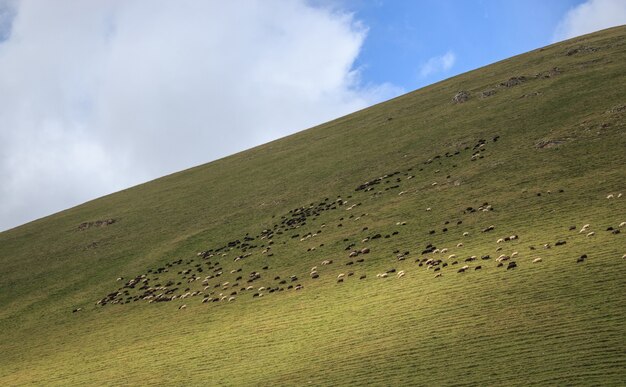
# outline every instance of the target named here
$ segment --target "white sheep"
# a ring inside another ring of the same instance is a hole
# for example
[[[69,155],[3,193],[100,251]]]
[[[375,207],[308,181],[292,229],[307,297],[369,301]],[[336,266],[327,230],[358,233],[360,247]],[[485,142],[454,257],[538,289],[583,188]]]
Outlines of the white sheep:
[[[610,194],[605,198],[609,199],[613,199],[614,197],[614,195],[612,194]]]
[[[516,257],[519,253],[516,251],[511,254],[511,258],[512,258]]]
[[[464,246],[463,243],[458,243],[457,246],[459,248]]]
[[[463,236],[469,236],[469,232],[465,231],[467,232],[463,232]]]
[[[437,273],[434,277],[434,278],[438,278],[442,276],[442,273]]]
[[[626,226],[626,222],[622,222],[619,224],[619,228],[625,227]]]
[[[233,301],[236,299],[234,296],[232,296],[228,298],[228,302]]]
[[[440,253],[444,254],[448,252],[448,248],[442,248],[440,252]]]
[[[448,259],[453,259],[457,258],[457,255],[455,254],[450,254],[448,257]]]
[[[337,277],[337,279],[341,279],[345,277],[345,274],[344,273],[340,273]]]
[[[178,309],[180,310],[185,309],[188,307],[186,306],[188,305],[185,304],[181,305]]]
[[[397,278],[403,278],[401,277],[405,276],[405,271],[403,270],[399,271],[397,274]]]
[[[505,239],[502,238],[498,239],[496,243],[499,243],[497,244],[502,243],[505,241],[503,240]]]
[[[595,235],[595,232],[591,231],[593,232],[590,232],[585,236],[590,237]]]
[[[537,263],[542,262],[542,258],[538,257],[539,258],[535,258],[532,262],[533,263]]]

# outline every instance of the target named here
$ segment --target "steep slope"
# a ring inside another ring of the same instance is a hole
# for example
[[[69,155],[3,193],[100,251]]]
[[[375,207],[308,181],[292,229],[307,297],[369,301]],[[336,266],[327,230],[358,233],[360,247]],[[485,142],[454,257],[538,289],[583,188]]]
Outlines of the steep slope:
[[[0,384],[156,383],[162,380],[177,384],[400,384],[619,384],[626,380],[626,337],[625,258],[626,178],[623,155],[626,144],[626,27],[618,27],[549,46],[453,78],[272,143],[117,193],[0,234]]]

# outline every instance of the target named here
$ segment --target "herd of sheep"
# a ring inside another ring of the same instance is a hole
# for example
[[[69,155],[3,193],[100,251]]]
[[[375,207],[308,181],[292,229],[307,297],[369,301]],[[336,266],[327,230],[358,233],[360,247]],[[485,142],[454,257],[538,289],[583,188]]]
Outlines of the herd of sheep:
[[[328,198],[291,210],[285,214],[270,228],[266,228],[255,234],[247,234],[217,247],[201,251],[193,258],[175,260],[128,279],[121,277],[117,279],[122,285],[96,302],[99,306],[137,302],[159,303],[181,300],[180,309],[184,309],[193,298],[202,303],[234,302],[239,297],[259,298],[274,293],[303,290],[299,272],[284,275],[286,268],[274,272],[268,263],[280,245],[291,241],[307,245],[305,254],[324,248],[324,243],[314,245],[313,241],[326,234],[329,227],[342,228],[346,222],[366,219],[370,213],[355,214],[361,203],[350,195],[345,200],[341,196],[333,200]],[[392,257],[396,263],[413,258],[416,268],[398,270],[394,266],[376,273],[375,278],[381,280],[393,277],[403,279],[409,270],[431,272],[436,279],[447,273],[461,275],[470,271],[480,271],[493,260],[492,265],[503,270],[514,270],[523,262],[540,265],[545,259],[537,255],[536,246],[529,246],[531,253],[527,255],[506,246],[515,240],[515,247],[519,247],[520,235],[506,235],[493,238],[493,250],[497,256],[491,257],[492,252],[476,255],[464,254],[464,240],[470,239],[470,232],[461,230],[462,219],[445,222],[441,230],[425,230],[425,235],[458,232],[460,240],[447,246],[436,246],[430,242],[416,252],[395,250]],[[366,259],[376,262],[386,253],[375,249],[376,240],[396,237],[400,231],[376,232],[362,226],[360,233],[365,236],[341,239],[346,244],[344,255],[336,253],[322,260],[303,275],[314,281],[329,276],[339,285],[353,277],[366,282],[371,266],[366,264]],[[407,192],[400,190],[403,183],[414,178],[427,165],[440,158],[462,157],[468,151],[470,162],[484,158],[487,141],[480,138],[474,146],[432,157],[420,164],[418,172],[410,168],[403,172],[396,171],[371,179],[356,187],[354,195],[367,195],[378,197],[386,191],[399,189],[401,195]],[[494,211],[493,204],[484,203],[480,206],[464,208],[463,215],[468,216],[475,213]],[[588,238],[594,237],[595,232],[589,223],[578,229],[571,225],[570,230]],[[606,229],[616,236],[626,226],[626,221]],[[323,222],[317,218],[339,213],[336,223]],[[543,244],[544,249],[561,246],[568,242],[562,240]],[[495,224],[480,229],[480,234],[497,233]],[[608,194],[607,199],[621,199],[622,193]],[[258,265],[258,269],[243,273],[244,265],[248,267]],[[583,253],[575,262],[583,263],[588,256]],[[408,225],[405,220],[394,223],[399,228]],[[494,136],[491,141],[496,143],[500,136]],[[353,270],[333,269],[342,266]],[[312,231],[303,233],[305,226]]]

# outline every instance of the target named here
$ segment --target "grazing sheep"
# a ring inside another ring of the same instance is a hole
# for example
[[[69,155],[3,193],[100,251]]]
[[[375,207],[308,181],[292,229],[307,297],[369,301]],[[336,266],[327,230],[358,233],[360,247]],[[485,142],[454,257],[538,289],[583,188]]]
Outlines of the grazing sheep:
[[[514,252],[509,256],[512,258],[516,257],[519,253],[516,251]]]
[[[457,246],[459,248],[464,246],[463,243],[458,243]]]
[[[425,209],[427,210],[425,211],[429,211],[433,210],[429,207]]]
[[[232,296],[228,298],[228,302],[233,301],[237,298],[233,296]]]
[[[475,269],[475,271],[478,270],[482,269],[482,266],[478,265],[480,266],[476,266]]]
[[[585,236],[590,237],[595,235],[595,232],[591,231],[593,232],[590,232]]]
[[[448,259],[454,259],[458,257],[454,254],[452,254],[448,256]]]
[[[188,307],[186,306],[188,305],[185,304],[181,305],[178,309],[180,310],[185,309]]]
[[[464,273],[466,269],[465,268],[461,268],[456,272],[460,273]]]
[[[366,278],[367,277],[364,273],[363,275],[361,275],[359,279],[362,280]]]
[[[626,222],[622,222],[619,224],[619,228],[625,227],[626,226]]]
[[[499,243],[497,244],[502,243],[505,241],[503,238],[499,238],[501,239],[498,239],[496,243]]]
[[[397,278],[403,278],[401,277],[405,276],[405,271],[403,270],[399,271],[397,274]]]
[[[345,274],[344,273],[340,273],[337,277],[337,279],[340,279],[345,277]]]
[[[441,249],[440,253],[444,254],[448,252],[448,249],[446,248],[442,248],[444,249]]]
[[[613,199],[614,198],[614,194],[610,194],[605,198],[609,199]]]
[[[499,256],[496,260],[496,262],[501,262],[509,260],[511,257],[503,254]]]
[[[465,270],[469,269],[469,266],[468,265],[464,265],[461,269]]]
[[[442,277],[442,273],[438,273],[433,277],[436,278]]]
[[[387,278],[388,276],[388,274],[386,273],[379,273],[378,275],[377,273],[377,278]]]
[[[533,263],[537,263],[542,262],[542,258],[538,257],[539,258],[535,258],[532,262]]]
[[[463,236],[469,236],[469,232],[465,232],[464,231]]]

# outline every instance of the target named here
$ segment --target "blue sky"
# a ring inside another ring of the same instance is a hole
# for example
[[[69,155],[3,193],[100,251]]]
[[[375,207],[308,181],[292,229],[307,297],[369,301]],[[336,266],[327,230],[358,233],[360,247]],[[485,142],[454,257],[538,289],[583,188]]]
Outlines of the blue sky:
[[[491,0],[473,1],[451,0],[433,0],[407,1],[379,0],[375,1],[346,1],[343,6],[355,13],[355,17],[367,26],[368,34],[356,63],[361,69],[364,81],[375,83],[389,82],[406,90],[412,90],[432,83],[551,43],[557,26],[567,11],[581,4],[582,0],[521,0],[513,1]],[[420,75],[420,68],[431,58],[442,56],[449,52],[455,56],[454,64],[447,70],[441,70],[424,76]]]
[[[226,1],[172,0],[66,0],[44,1],[0,0],[0,231],[137,184],[204,163],[292,134],[438,81],[557,41],[617,25],[626,24],[626,0],[230,0]]]

